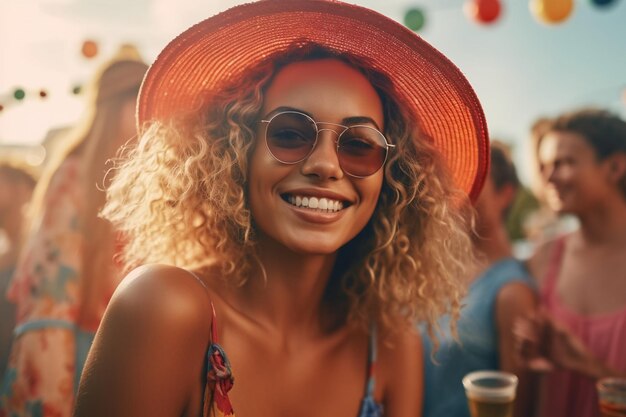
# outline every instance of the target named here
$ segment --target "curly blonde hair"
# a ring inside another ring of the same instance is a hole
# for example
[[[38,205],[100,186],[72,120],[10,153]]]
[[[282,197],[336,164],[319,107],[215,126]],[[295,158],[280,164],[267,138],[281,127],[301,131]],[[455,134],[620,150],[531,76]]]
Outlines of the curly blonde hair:
[[[473,258],[468,232],[471,218],[467,196],[455,187],[438,152],[426,136],[414,137],[418,129],[393,99],[393,85],[384,75],[372,70],[363,60],[338,55],[316,46],[305,48],[301,46],[281,57],[273,57],[236,83],[205,99],[192,114],[152,123],[145,128],[138,144],[123,155],[114,178],[108,189],[108,202],[103,215],[113,222],[126,237],[125,260],[130,267],[153,262],[168,263],[187,268],[219,267],[223,277],[237,284],[245,282],[255,261],[255,227],[247,202],[246,189],[249,156],[255,141],[254,127],[259,119],[265,90],[280,67],[294,61],[332,57],[341,59],[364,73],[379,93],[385,110],[385,134],[397,146],[384,168],[384,182],[376,209],[367,226],[350,242],[341,249],[325,295],[342,313],[344,323],[368,327],[374,320],[386,329],[405,330],[424,320],[432,337],[437,317],[446,312],[457,318],[464,289],[461,283]]]

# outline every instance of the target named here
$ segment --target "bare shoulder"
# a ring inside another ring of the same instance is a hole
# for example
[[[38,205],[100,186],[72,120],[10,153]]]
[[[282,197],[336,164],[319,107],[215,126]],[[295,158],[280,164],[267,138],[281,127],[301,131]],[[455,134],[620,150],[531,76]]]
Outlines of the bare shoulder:
[[[398,357],[398,355],[420,353],[422,352],[422,341],[419,333],[416,329],[412,329],[402,332],[396,332],[382,333],[379,338],[379,347],[382,360],[390,360],[389,364],[393,364],[397,361],[401,363],[402,359]]]
[[[173,326],[185,328],[196,328],[210,325],[210,301],[206,290],[198,280],[189,272],[180,268],[164,265],[146,265],[138,268],[129,273],[116,290],[107,311],[107,315],[117,312],[122,313],[125,318],[136,317],[147,322],[156,321],[162,326]]]
[[[539,299],[536,291],[524,282],[516,281],[504,285],[499,291],[496,297],[495,314],[496,314],[495,321],[499,329],[500,336],[511,334],[510,330],[512,329],[516,321],[521,317],[526,317],[532,314],[537,308],[539,303]]]
[[[498,305],[513,307],[524,305],[530,307],[534,307],[537,298],[536,291],[527,283],[520,281],[514,281],[502,286],[497,295],[497,301]]]
[[[378,344],[379,348],[378,353],[378,364],[385,381],[392,381],[397,380],[399,375],[405,373],[412,373],[417,370],[421,370],[422,357],[423,353],[422,340],[418,331],[412,329],[404,332],[390,333],[379,338]]]
[[[98,417],[111,415],[122,416],[179,416],[190,407],[197,407],[205,353],[209,343],[211,314],[209,297],[203,285],[187,271],[175,267],[159,265],[149,265],[134,270],[126,277],[116,291],[108,307],[95,339],[84,370],[77,399],[76,416]]]
[[[423,384],[423,350],[421,337],[415,328],[404,332],[394,332],[379,338],[378,367],[382,384],[384,402],[387,416],[421,415]]]

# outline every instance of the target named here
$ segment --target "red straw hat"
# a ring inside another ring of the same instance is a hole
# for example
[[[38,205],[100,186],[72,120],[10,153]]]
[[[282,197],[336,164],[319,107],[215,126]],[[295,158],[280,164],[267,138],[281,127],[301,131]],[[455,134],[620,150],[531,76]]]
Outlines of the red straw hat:
[[[471,86],[457,67],[442,54],[414,33],[395,21],[367,8],[331,0],[263,0],[238,6],[207,19],[186,30],[167,45],[150,68],[143,82],[138,103],[138,125],[151,120],[166,118],[193,108],[195,98],[202,92],[217,90],[224,84],[238,78],[256,64],[268,57],[286,50],[296,43],[315,43],[334,51],[362,58],[376,70],[385,74],[393,81],[397,94],[396,100],[417,119],[422,130],[431,138],[444,157],[457,185],[475,200],[482,187],[488,169],[489,153],[487,127],[481,106]]]

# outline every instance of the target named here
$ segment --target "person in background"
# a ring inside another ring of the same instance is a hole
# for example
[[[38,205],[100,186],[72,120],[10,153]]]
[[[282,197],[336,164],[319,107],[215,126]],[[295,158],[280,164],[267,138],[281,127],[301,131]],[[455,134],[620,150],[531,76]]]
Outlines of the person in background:
[[[106,200],[102,188],[107,160],[115,156],[121,146],[136,135],[134,112],[139,86],[148,66],[133,55],[129,57],[122,54],[105,63],[96,73],[87,89],[87,106],[84,121],[64,138],[64,145],[47,165],[34,194],[31,227],[8,291],[8,298],[17,305],[17,323],[7,371],[0,392],[0,414],[13,417],[40,416],[70,417],[74,402],[74,394],[86,355],[107,303],[122,276],[113,259],[119,244],[110,224],[96,215]]]
[[[520,184],[512,161],[503,145],[492,142],[490,174],[476,204],[477,215],[474,239],[474,249],[477,255],[483,258],[484,265],[478,270],[468,271],[471,280],[468,294],[464,299],[460,317],[457,324],[458,340],[449,329],[450,316],[442,316],[439,328],[446,330],[441,336],[441,344],[437,348],[424,333],[424,362],[425,370],[424,417],[452,416],[459,417],[471,416],[461,379],[468,373],[479,370],[499,369],[516,374],[519,380],[514,416],[524,417],[531,415],[533,407],[530,374],[522,368],[514,349],[515,338],[511,330],[516,319],[532,312],[537,302],[532,279],[521,262],[513,257],[511,244],[504,224],[504,220]]]
[[[595,381],[604,376],[626,376],[626,236],[626,122],[612,112],[596,109],[583,109],[560,115],[551,121],[539,143],[539,160],[547,201],[551,209],[560,214],[571,214],[579,220],[580,228],[546,243],[529,259],[528,266],[539,284],[541,310],[526,320],[520,320],[516,327],[519,351],[530,369],[544,372],[540,394],[540,417],[588,417],[599,416]]]
[[[528,243],[526,253],[528,254],[523,259],[528,259],[537,249],[547,242],[562,234],[575,230],[578,226],[576,219],[567,214],[555,212],[547,202],[545,184],[540,171],[539,150],[541,141],[543,137],[549,130],[552,120],[548,117],[540,117],[534,121],[530,129],[532,178],[531,183],[531,189],[537,200],[537,207],[528,214],[523,224],[523,229]]]
[[[298,416],[397,417],[420,416],[422,384],[421,340],[414,327],[420,318],[435,326],[434,317],[445,311],[458,312],[462,270],[474,261],[469,234],[470,198],[479,194],[488,166],[488,141],[481,108],[470,86],[451,62],[404,26],[370,9],[338,1],[268,0],[234,7],[195,25],[168,44],[150,68],[142,85],[137,115],[142,137],[123,161],[108,191],[104,214],[127,238],[124,253],[132,270],[112,298],[89,355],[80,384],[75,417],[109,417],[253,416],[257,417]]]
[[[530,160],[531,168],[531,182],[530,186],[535,196],[543,203],[545,203],[545,191],[544,182],[541,176],[539,157],[539,148],[542,138],[548,131],[552,121],[549,117],[543,116],[535,120],[530,127],[529,137],[531,149],[531,156]]]
[[[26,210],[36,183],[36,177],[31,168],[17,160],[0,160],[0,230],[3,244],[0,251],[0,381],[6,369],[15,321],[15,306],[6,297],[6,293],[10,279],[13,273],[22,244],[24,231]]]

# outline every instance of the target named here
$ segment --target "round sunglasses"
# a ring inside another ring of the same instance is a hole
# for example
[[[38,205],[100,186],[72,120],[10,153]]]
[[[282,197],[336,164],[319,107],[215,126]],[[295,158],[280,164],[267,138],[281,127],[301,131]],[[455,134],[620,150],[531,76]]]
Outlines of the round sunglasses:
[[[395,145],[388,143],[384,135],[375,128],[364,125],[355,125],[347,126],[333,123],[317,122],[307,115],[301,112],[288,110],[277,113],[266,120],[261,120],[260,123],[266,123],[265,136],[265,143],[270,154],[278,161],[285,164],[296,164],[307,158],[313,151],[321,131],[329,130],[338,134],[336,144],[339,164],[342,170],[348,175],[359,178],[367,177],[377,172],[386,163],[389,147],[394,149]],[[317,125],[328,125],[341,128],[341,130],[321,128]]]

